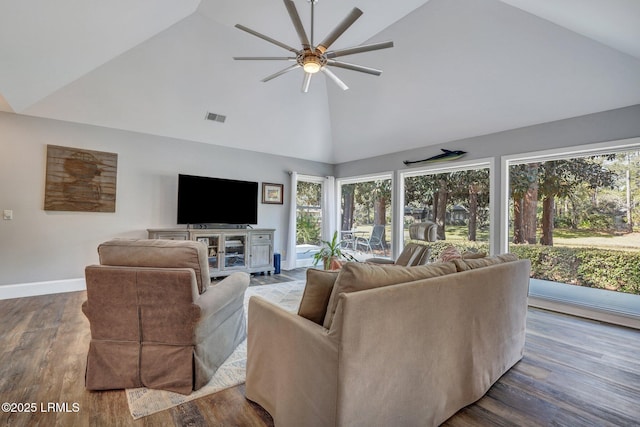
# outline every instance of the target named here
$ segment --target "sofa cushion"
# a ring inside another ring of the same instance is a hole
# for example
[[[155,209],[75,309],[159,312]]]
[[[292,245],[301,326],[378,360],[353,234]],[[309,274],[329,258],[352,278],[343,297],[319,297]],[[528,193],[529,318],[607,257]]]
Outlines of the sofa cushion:
[[[209,269],[206,247],[202,243],[194,241],[179,241],[155,239],[113,239],[99,245],[98,250],[100,264],[112,266],[141,267],[170,268],[191,268],[195,271],[196,280],[200,294],[204,293],[210,284]]]
[[[332,290],[323,324],[326,329],[330,328],[338,303],[338,298],[341,293],[347,293],[413,281],[455,273],[457,268],[452,262],[440,263],[433,263],[428,265],[408,267],[384,265],[377,265],[365,263],[348,262],[343,266],[338,275]]]
[[[328,270],[308,269],[306,275],[306,284],[298,312],[299,315],[308,319],[322,326],[327,309],[330,296],[339,273],[337,270]]]
[[[456,259],[453,261],[455,264],[458,272],[466,271],[474,269],[503,263],[506,262],[517,261],[518,257],[514,254],[509,253],[505,254],[489,257],[473,259]]]

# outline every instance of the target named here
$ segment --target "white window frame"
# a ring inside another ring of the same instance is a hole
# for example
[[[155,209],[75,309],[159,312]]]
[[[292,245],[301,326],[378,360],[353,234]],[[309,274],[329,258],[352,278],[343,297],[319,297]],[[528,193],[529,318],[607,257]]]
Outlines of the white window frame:
[[[428,165],[399,172],[399,178],[398,205],[402,207],[402,212],[404,213],[405,195],[405,178],[410,177],[471,170],[485,169],[489,168],[489,189],[490,193],[489,202],[489,246],[491,255],[498,252],[499,244],[495,235],[496,226],[495,216],[496,196],[499,194],[495,177],[495,170],[496,158],[487,158],[458,162],[450,166],[441,164],[433,165]],[[404,246],[404,225],[402,219],[396,225],[397,227],[395,235],[399,236],[398,243],[400,249]],[[403,220],[404,215],[400,216]]]
[[[296,211],[297,209],[297,183],[302,181],[303,182],[308,182],[321,185],[321,221],[326,221],[325,215],[330,216],[332,212],[325,212],[324,208],[324,204],[322,200],[324,197],[324,189],[326,178],[319,176],[308,175],[298,174],[296,181]],[[323,239],[326,237],[321,235],[321,238]],[[296,225],[296,231],[297,229],[297,223]]]
[[[391,248],[391,254],[395,254],[395,246],[397,240],[395,230],[395,224],[397,216],[395,202],[397,192],[395,184],[397,181],[395,178],[395,173],[391,171],[387,171],[385,172],[341,178],[336,178],[336,201],[335,205],[336,209],[335,216],[335,223],[338,230],[341,228],[342,221],[341,214],[341,208],[342,186],[348,184],[354,184],[372,181],[391,179],[391,225],[394,232],[392,237]]]
[[[501,187],[500,228],[500,251],[505,253],[508,252],[509,242],[509,200],[510,194],[509,167],[513,165],[529,163],[538,161],[563,160],[574,158],[593,156],[601,154],[609,154],[633,150],[640,150],[640,137],[626,139],[554,149],[509,155],[501,157]]]

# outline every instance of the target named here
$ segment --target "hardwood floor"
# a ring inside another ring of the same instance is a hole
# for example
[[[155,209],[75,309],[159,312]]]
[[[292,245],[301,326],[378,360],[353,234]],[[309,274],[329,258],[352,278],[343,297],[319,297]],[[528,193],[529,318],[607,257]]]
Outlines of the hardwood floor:
[[[89,392],[84,389],[84,368],[89,339],[89,325],[79,308],[86,297],[84,291],[0,301],[0,402],[31,403],[36,404],[35,413],[0,413],[0,425],[17,426],[246,426],[273,426],[271,418],[263,409],[244,398],[244,386],[239,386],[135,421],[131,418],[124,391]],[[445,422],[446,426],[498,425],[503,426],[631,426],[640,424],[640,331],[601,323],[530,308],[528,312],[526,349],[524,359],[501,378],[481,400],[463,409]],[[284,281],[305,279],[304,269],[277,275],[252,277],[252,285],[264,285]],[[57,408],[49,408],[49,404],[58,404]]]

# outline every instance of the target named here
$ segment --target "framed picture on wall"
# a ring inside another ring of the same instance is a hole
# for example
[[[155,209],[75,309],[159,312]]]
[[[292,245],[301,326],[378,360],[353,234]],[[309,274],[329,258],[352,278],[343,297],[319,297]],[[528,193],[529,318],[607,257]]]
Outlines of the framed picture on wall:
[[[262,204],[283,204],[283,184],[266,183],[262,183]]]
[[[51,211],[106,212],[115,212],[116,196],[117,161],[118,154],[53,145],[47,145],[47,154],[44,210]]]

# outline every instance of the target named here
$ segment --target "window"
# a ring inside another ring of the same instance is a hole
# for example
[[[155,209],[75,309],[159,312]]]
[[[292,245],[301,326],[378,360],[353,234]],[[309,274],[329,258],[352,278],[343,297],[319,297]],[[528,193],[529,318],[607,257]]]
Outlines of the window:
[[[296,182],[296,226],[295,230],[296,240],[296,267],[307,267],[313,265],[313,257],[320,247],[322,238],[323,212],[322,204],[323,190],[323,178],[310,176],[301,176],[299,175]]]
[[[390,174],[377,176],[339,180],[340,213],[339,224],[342,245],[343,249],[349,250],[361,259],[374,256],[379,257],[390,257],[390,248],[393,236],[392,225],[392,180]]]
[[[298,180],[297,184],[296,199],[296,205],[297,209],[296,216],[296,241],[297,245],[319,245],[321,241],[322,217],[322,205],[321,201],[322,195],[322,183]]]
[[[403,231],[404,242],[410,241],[409,228],[411,224],[428,221],[434,222],[437,226],[438,242],[430,245],[432,249],[432,258],[436,258],[444,247],[453,245],[461,252],[469,250],[490,253],[491,197],[491,168],[489,162],[478,162],[451,168],[436,168],[424,169],[403,173],[404,212]]]
[[[525,156],[507,161],[508,173],[508,250],[532,261],[532,278],[548,281],[627,293],[640,294],[640,235],[637,231],[637,225],[640,220],[640,206],[636,205],[640,197],[640,145],[621,145],[609,144],[609,148],[601,145],[596,148],[570,152],[560,152]]]

